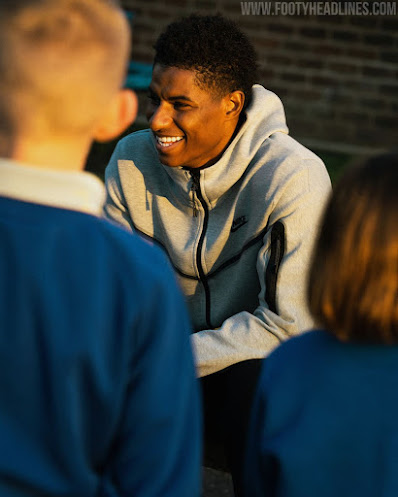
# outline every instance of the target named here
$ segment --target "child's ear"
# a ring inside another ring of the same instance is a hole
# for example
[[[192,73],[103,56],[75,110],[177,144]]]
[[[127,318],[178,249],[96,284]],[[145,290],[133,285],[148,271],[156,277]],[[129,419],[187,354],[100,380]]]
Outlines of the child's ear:
[[[101,142],[109,141],[119,136],[134,120],[137,114],[138,107],[138,103],[136,95],[134,92],[128,89],[121,89],[114,97],[110,103],[107,110],[102,116],[94,129],[93,136],[94,140]]]

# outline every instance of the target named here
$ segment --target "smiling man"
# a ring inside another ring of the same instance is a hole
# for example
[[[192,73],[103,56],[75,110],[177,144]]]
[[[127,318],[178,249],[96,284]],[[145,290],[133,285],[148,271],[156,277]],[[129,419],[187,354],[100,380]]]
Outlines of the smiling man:
[[[226,99],[199,86],[198,76],[194,71],[175,67],[168,67],[158,63],[154,67],[149,93],[150,102],[148,108],[147,116],[156,141],[156,147],[161,163],[170,167],[200,168],[210,166],[217,161],[228,144],[235,131],[244,100],[244,94],[240,91],[232,92]]]
[[[119,142],[106,171],[108,197],[105,210],[108,217],[160,245],[168,255],[178,276],[189,307],[194,330],[192,341],[195,352],[198,375],[202,377],[207,453],[214,456],[210,441],[222,445],[234,480],[236,494],[240,493],[240,471],[248,414],[262,358],[281,342],[313,325],[305,300],[306,272],[320,216],[330,191],[330,181],[322,161],[288,135],[282,103],[275,94],[256,84],[257,74],[256,54],[247,37],[231,22],[220,16],[200,16],[194,15],[169,25],[157,41],[147,114],[150,129],[133,133]]]

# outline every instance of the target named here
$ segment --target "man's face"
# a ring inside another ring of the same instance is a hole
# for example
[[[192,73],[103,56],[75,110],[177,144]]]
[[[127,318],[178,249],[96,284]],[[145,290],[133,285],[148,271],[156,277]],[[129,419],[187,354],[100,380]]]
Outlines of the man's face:
[[[186,166],[192,168],[200,167],[210,162],[222,152],[228,143],[234,130],[234,125],[227,117],[227,97],[218,97],[209,90],[200,88],[195,81],[195,72],[174,67],[166,67],[155,64],[149,91],[149,101],[147,112],[150,127],[156,139],[156,146],[161,163],[170,167]]]

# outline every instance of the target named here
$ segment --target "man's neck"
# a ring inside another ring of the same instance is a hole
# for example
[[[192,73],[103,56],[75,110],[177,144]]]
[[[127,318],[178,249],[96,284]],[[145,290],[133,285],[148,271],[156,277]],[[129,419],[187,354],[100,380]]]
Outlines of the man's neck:
[[[221,152],[215,157],[209,161],[205,164],[195,169],[204,169],[209,167],[215,164],[221,158],[225,151],[229,146],[232,142],[238,133],[241,127],[244,123],[246,120],[246,115],[243,111],[240,115],[233,132],[230,138]],[[185,168],[188,169],[192,169],[190,168]]]

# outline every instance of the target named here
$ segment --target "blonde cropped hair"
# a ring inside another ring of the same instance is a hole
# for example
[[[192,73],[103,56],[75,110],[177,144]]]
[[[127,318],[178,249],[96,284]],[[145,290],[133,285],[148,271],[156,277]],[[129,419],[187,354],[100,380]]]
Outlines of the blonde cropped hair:
[[[342,340],[386,344],[398,343],[398,155],[394,154],[369,160],[366,164],[348,171],[341,179],[337,185],[325,213],[310,272],[308,294],[310,310],[319,323]]]
[[[0,3],[0,137],[11,139],[15,134],[41,129],[45,132],[77,134],[87,130],[92,124],[101,108],[122,83],[130,46],[128,25],[116,1],[110,0],[13,0]]]

